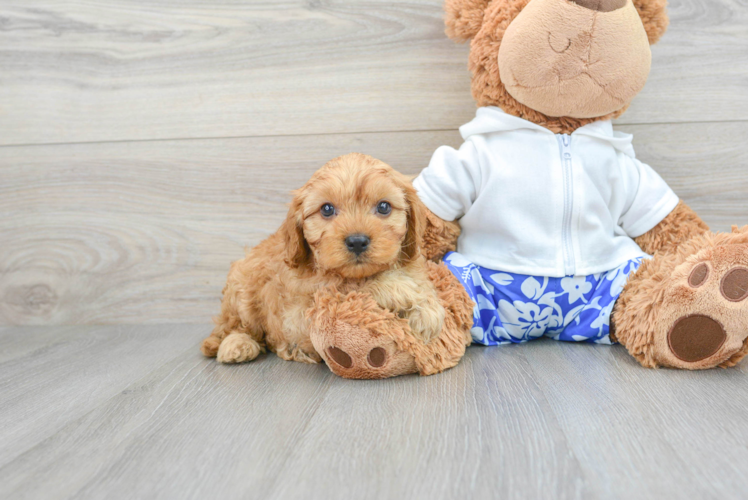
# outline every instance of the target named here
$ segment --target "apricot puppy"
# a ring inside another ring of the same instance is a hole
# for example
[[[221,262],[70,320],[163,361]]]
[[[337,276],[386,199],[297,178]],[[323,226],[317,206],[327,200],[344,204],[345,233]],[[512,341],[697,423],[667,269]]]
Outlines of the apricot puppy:
[[[407,178],[384,163],[366,155],[354,153],[333,159],[315,173],[303,187],[295,192],[286,220],[276,233],[248,252],[245,258],[232,264],[223,293],[221,312],[212,333],[201,345],[202,353],[223,363],[238,363],[252,360],[268,348],[284,359],[312,363],[321,361],[310,340],[307,312],[312,306],[315,292],[322,288],[331,288],[343,293],[354,291],[368,294],[381,306],[408,320],[411,332],[415,337],[426,342],[438,335],[444,322],[445,310],[439,302],[434,285],[429,281],[425,258],[420,253],[420,240],[425,222],[425,209]]]

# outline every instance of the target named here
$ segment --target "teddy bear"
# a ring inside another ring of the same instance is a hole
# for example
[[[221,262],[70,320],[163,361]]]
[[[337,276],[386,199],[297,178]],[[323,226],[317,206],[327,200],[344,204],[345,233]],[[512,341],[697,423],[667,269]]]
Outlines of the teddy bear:
[[[470,41],[469,66],[473,96],[478,106],[475,119],[459,129],[465,142],[457,149],[441,146],[413,184],[428,210],[423,252],[451,271],[474,302],[471,332],[473,343],[492,345],[526,342],[544,336],[563,341],[620,344],[645,368],[667,367],[691,370],[735,366],[748,352],[748,226],[725,233],[714,233],[668,186],[653,168],[636,159],[632,136],[612,130],[611,120],[620,116],[646,82],[651,62],[650,46],[659,40],[669,24],[664,0],[446,0],[445,9],[446,35],[459,42]],[[317,342],[322,345],[352,329],[343,316],[331,317],[316,315]],[[365,312],[376,327],[356,338],[370,350],[379,340],[377,330],[388,331],[398,318],[384,318],[380,309],[371,305]]]

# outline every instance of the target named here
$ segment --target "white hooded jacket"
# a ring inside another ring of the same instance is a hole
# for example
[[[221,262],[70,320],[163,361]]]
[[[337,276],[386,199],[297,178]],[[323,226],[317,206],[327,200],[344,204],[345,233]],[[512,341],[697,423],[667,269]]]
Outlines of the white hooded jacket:
[[[458,151],[445,145],[437,149],[429,164],[413,182],[420,198],[433,213],[445,220],[460,219],[462,231],[457,250],[474,263],[490,269],[529,275],[554,277],[595,274],[613,269],[631,259],[646,255],[632,239],[650,230],[669,214],[678,203],[678,197],[652,168],[635,159],[631,135],[613,131],[611,121],[598,121],[579,128],[570,135],[556,134],[537,124],[505,113],[497,107],[478,108],[476,118],[461,127],[460,132],[465,141]]]

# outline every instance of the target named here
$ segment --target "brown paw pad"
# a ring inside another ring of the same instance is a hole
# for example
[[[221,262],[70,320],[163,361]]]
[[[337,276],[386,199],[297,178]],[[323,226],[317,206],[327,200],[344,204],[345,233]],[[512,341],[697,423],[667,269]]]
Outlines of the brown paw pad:
[[[352,358],[344,351],[336,347],[329,347],[327,350],[328,357],[344,368],[350,368],[352,365]]]
[[[727,336],[725,331],[721,324],[708,316],[696,314],[679,318],[673,326],[668,335],[669,348],[677,358],[686,362],[696,362],[708,358],[717,352],[726,340]]]
[[[327,354],[330,359],[342,367],[347,369],[353,367],[353,361],[350,355],[338,347],[327,347]],[[387,353],[385,349],[381,347],[374,347],[368,354],[367,361],[370,366],[374,368],[381,368],[387,363]]]
[[[694,267],[690,275],[689,274],[688,282],[691,287],[696,288],[700,286],[705,283],[708,277],[709,273],[709,266],[705,263],[702,262]]]
[[[744,268],[733,268],[725,274],[721,281],[720,288],[722,295],[728,300],[734,302],[742,301],[748,297],[748,269]]]
[[[369,353],[367,357],[367,361],[372,367],[377,368],[381,367],[385,364],[387,356],[384,348],[378,347],[374,347]]]

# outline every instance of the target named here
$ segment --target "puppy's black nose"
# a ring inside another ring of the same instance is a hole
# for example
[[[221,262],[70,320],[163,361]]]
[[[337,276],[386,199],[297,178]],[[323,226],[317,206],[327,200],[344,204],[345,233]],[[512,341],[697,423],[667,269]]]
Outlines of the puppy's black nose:
[[[359,255],[367,250],[370,243],[370,239],[368,236],[361,234],[354,234],[349,236],[345,239],[345,243],[348,250],[353,253]]]

